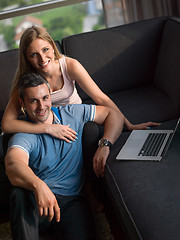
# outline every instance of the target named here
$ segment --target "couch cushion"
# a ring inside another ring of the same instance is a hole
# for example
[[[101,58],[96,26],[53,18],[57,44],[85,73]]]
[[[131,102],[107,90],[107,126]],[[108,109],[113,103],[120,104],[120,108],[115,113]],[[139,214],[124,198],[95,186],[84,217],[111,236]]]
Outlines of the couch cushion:
[[[118,161],[115,159],[120,149],[129,135],[127,133],[123,134],[114,145],[107,162],[105,180],[106,188],[109,194],[118,216],[122,220],[126,227],[126,229],[133,240],[138,239],[155,240],[164,239],[162,240],[179,239],[180,233],[179,227],[180,217],[180,189],[179,187],[180,177],[179,173],[180,169],[180,162],[177,156],[180,155],[179,140],[180,142],[180,131],[175,146],[176,150],[176,156],[171,151],[161,162],[141,161]],[[175,120],[161,125],[161,129],[173,129],[175,125]]]
[[[117,92],[124,89],[136,87],[142,85],[149,84],[154,79],[155,68],[162,35],[162,31],[166,18],[161,18],[153,19],[135,23],[111,28],[76,35],[68,37],[62,40],[63,53],[79,60],[83,65],[100,88],[106,93]],[[88,98],[78,86],[78,91],[83,99]]]
[[[180,115],[173,101],[161,90],[154,85],[152,83],[151,85],[143,86],[130,89],[114,93],[109,94],[109,96],[115,103],[130,122],[136,124],[149,121],[161,122],[176,118]],[[87,103],[93,103],[93,100],[87,99],[82,102]]]
[[[171,98],[180,114],[180,67],[179,63],[180,59],[180,22],[175,20],[175,19],[170,18],[172,19],[168,19],[165,25],[163,33],[163,36],[160,49],[156,73],[155,82],[159,88],[163,90],[165,94]]]

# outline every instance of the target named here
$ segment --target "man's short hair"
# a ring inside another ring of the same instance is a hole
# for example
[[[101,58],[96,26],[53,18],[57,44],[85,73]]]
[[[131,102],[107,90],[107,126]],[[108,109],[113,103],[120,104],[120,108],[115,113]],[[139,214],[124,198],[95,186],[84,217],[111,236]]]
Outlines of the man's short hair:
[[[42,76],[40,74],[31,72],[32,73],[26,73],[21,76],[19,80],[18,85],[19,96],[23,101],[24,99],[24,90],[27,88],[32,87],[36,87],[43,84],[46,84],[48,88],[48,89],[50,93],[50,86],[46,79]]]

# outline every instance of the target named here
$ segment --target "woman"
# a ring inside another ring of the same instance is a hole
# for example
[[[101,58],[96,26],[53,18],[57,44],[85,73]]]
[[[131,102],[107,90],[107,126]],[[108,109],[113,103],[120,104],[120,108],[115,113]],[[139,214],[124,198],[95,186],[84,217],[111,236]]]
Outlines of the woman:
[[[118,108],[108,96],[103,93],[92,79],[84,68],[77,60],[60,54],[51,36],[46,32],[44,28],[34,27],[26,29],[21,38],[19,50],[19,64],[12,88],[9,102],[5,111],[2,121],[2,131],[12,133],[20,132],[33,133],[47,133],[68,142],[76,140],[76,132],[69,127],[71,126],[57,125],[53,125],[35,124],[23,121],[17,119],[20,112],[20,107],[18,99],[18,95],[17,86],[19,77],[23,74],[30,71],[37,72],[46,78],[50,85],[53,106],[58,106],[62,105],[80,103],[82,102],[75,88],[75,82],[77,82],[82,89],[94,100],[96,104],[101,105],[108,106],[117,110],[120,111]],[[151,125],[155,126],[158,124],[150,122],[134,125],[130,123],[126,118],[125,120],[125,124],[128,130],[139,129],[146,129]]]

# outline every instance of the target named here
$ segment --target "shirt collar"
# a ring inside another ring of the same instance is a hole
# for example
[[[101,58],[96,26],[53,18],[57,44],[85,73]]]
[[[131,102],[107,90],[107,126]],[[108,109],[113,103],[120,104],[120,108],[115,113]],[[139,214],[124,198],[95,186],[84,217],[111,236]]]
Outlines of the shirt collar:
[[[56,124],[61,124],[61,119],[60,112],[59,108],[55,107],[51,107],[51,109],[53,113],[54,117],[53,118],[53,123]]]
[[[61,124],[61,118],[59,113],[59,109],[54,107],[52,107],[51,110],[53,114],[53,124]],[[28,122],[37,123],[33,121],[32,121],[27,113],[26,115],[24,115],[20,117],[18,117],[18,119],[23,120],[30,121]]]

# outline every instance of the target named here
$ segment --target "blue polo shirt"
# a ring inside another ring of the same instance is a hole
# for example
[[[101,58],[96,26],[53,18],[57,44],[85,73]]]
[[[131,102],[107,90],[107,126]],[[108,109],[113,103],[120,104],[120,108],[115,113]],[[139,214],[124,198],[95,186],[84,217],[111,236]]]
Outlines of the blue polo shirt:
[[[84,124],[88,121],[93,121],[95,114],[95,105],[74,104],[72,105],[68,105],[64,107],[52,108],[54,115],[54,124],[60,124],[67,125],[69,124],[72,129],[78,133],[78,138],[75,142],[69,143],[59,139],[55,138],[48,134],[34,134],[20,133],[14,134],[10,140],[8,149],[17,147],[22,149],[24,151],[29,155],[29,166],[37,176],[45,182],[49,187],[53,193],[68,196],[77,195],[81,192],[84,181],[83,161],[82,148],[82,133]]]

